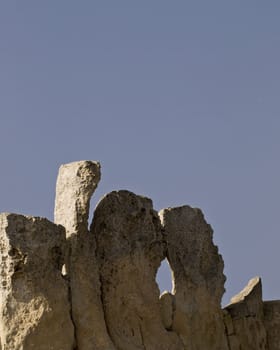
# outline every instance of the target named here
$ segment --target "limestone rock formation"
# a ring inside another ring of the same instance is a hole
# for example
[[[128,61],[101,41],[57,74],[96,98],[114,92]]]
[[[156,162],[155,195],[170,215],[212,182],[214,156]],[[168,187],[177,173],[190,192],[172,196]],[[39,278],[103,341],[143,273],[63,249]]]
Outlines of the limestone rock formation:
[[[167,245],[167,257],[174,275],[174,283],[175,309],[173,319],[172,329],[178,334],[184,343],[185,349],[190,350],[210,349],[215,350],[227,349],[227,341],[225,333],[220,304],[224,289],[225,276],[223,274],[223,260],[212,240],[212,229],[206,222],[201,211],[187,206],[165,209],[160,212],[161,221],[166,233]]]
[[[134,350],[139,349],[148,350],[183,349],[177,335],[173,332],[167,332],[162,322],[159,301],[159,290],[155,281],[156,273],[164,256],[164,246],[160,221],[157,214],[153,209],[151,200],[147,198],[138,196],[128,191],[118,191],[106,195],[96,207],[91,231],[97,240],[97,254],[100,270],[102,289],[102,297],[106,323],[110,335],[117,349],[126,350]]]
[[[267,348],[266,332],[264,324],[264,318],[262,296],[262,287],[261,280],[258,276],[249,281],[248,285],[238,294],[231,299],[231,304],[225,308],[225,323],[227,326],[227,331],[230,347],[231,350],[266,350]]]
[[[66,228],[66,235],[68,239],[69,249],[66,264],[66,272],[70,281],[72,312],[73,321],[75,326],[75,332],[78,350],[113,350],[114,347],[107,332],[101,299],[99,273],[97,262],[95,256],[95,238],[89,234],[88,227],[88,222],[90,199],[100,180],[100,167],[99,163],[90,161],[79,161],[60,166],[56,188],[55,215],[55,222],[62,225]]]
[[[127,191],[115,191],[105,195],[97,205],[90,231],[88,227],[89,207],[91,197],[100,180],[100,166],[98,162],[80,161],[60,166],[56,187],[55,224],[45,219],[5,213],[0,214],[0,350],[280,350],[280,301],[262,301],[261,278],[255,278],[222,310],[220,304],[224,289],[223,261],[212,239],[213,232],[200,210],[187,206],[165,209],[158,213],[153,209],[152,200]],[[173,275],[173,291],[163,293],[160,297],[156,279],[157,270],[164,259],[168,260]]]
[[[4,213],[0,215],[0,242],[1,260],[0,269],[1,273],[0,300],[0,336],[3,350],[72,350],[74,346],[74,330],[70,315],[70,305],[68,295],[68,286],[61,274],[66,244],[64,229],[44,219]]]

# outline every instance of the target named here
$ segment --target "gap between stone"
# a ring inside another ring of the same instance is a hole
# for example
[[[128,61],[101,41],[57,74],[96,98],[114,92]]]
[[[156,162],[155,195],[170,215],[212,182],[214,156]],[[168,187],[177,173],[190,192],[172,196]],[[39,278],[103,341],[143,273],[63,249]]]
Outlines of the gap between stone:
[[[161,262],[161,264],[157,272],[156,279],[157,284],[158,284],[160,291],[161,294],[165,291],[172,293],[173,287],[173,278],[172,276],[173,274],[169,264],[166,258]]]

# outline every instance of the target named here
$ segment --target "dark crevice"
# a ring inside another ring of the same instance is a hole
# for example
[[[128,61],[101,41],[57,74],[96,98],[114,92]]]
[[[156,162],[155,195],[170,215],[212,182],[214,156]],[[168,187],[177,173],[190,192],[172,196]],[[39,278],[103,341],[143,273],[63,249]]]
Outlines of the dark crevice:
[[[70,309],[69,312],[70,318],[73,325],[74,339],[75,342],[73,350],[78,350],[77,338],[76,331],[76,327],[75,322],[73,317],[72,302],[71,284],[69,278],[68,279],[68,300]]]
[[[66,274],[61,276],[65,279],[68,287],[68,295],[69,309],[70,307],[69,313],[71,321],[73,325],[74,338],[74,342],[75,342],[73,350],[78,350],[77,336],[76,333],[76,327],[73,315],[72,298],[71,282],[70,269],[70,265],[71,247],[71,238],[67,240],[67,248],[66,253],[65,264],[63,265],[65,269],[64,273]]]

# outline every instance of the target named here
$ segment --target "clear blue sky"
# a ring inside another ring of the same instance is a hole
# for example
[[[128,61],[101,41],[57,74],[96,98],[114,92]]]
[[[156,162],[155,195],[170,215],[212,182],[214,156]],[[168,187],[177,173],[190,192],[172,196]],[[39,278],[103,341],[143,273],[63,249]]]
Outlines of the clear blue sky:
[[[243,288],[248,279],[257,275],[262,276],[265,299],[280,298],[279,261],[280,234],[279,229],[280,168],[279,161],[280,139],[280,1],[237,1],[164,1],[103,0],[98,1],[48,0],[3,0],[0,6],[0,162],[1,166],[0,197],[0,210],[53,218],[53,206],[56,174],[60,164],[76,160],[87,159],[99,160],[102,165],[103,177],[91,206],[106,192],[125,188],[152,198],[156,209],[185,204],[202,208],[215,233],[214,238],[224,258],[227,278],[225,300]],[[161,287],[167,282],[167,274],[160,278]]]

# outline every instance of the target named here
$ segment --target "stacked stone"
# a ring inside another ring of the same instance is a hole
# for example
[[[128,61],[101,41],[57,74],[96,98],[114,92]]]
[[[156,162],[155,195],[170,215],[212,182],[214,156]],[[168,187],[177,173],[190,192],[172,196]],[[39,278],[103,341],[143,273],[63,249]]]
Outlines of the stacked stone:
[[[0,214],[0,350],[203,350],[280,350],[280,301],[263,302],[260,278],[254,278],[247,286],[223,311],[220,306],[224,288],[223,260],[213,242],[213,232],[200,210],[186,206],[165,209],[156,213],[151,200],[127,191],[114,191],[103,197],[96,208],[90,230],[88,222],[90,199],[100,180],[100,166],[98,162],[82,161],[60,166],[56,187],[55,224],[45,219],[12,214]],[[160,294],[156,281],[156,273],[161,263],[166,257],[173,272],[173,291]]]

